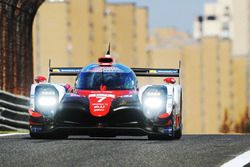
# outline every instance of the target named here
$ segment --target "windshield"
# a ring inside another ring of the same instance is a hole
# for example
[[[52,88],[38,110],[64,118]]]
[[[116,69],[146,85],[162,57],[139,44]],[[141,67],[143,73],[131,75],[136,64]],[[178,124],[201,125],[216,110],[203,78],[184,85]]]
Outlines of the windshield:
[[[135,74],[132,72],[125,73],[121,73],[113,72],[115,73],[109,72],[81,72],[78,77],[78,78],[76,82],[76,89],[87,90],[100,90],[100,86],[105,86],[106,88],[106,90],[131,90],[136,89],[137,85]]]

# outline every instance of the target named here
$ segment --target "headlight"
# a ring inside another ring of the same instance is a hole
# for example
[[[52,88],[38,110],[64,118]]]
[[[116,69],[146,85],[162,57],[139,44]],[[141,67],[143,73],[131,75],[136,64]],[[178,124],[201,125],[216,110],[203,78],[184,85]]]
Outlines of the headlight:
[[[152,92],[147,92],[147,96],[160,96],[162,94],[160,92],[156,91]]]
[[[160,97],[146,97],[144,100],[143,105],[148,108],[153,109],[159,109],[163,107],[164,103],[163,99]]]
[[[143,110],[146,117],[150,119],[157,117],[159,114],[165,111],[165,102],[163,98],[159,96],[160,97],[145,97],[145,99],[143,101]]]
[[[56,110],[59,103],[59,94],[56,88],[50,85],[42,85],[36,89],[35,98],[35,110],[42,113],[46,115],[50,115],[54,113]]]
[[[57,105],[57,98],[54,96],[39,96],[37,101],[39,106],[45,106],[52,107],[56,105]]]
[[[142,97],[142,102],[144,115],[149,119],[156,118],[162,113],[166,112],[166,107],[167,91],[166,87],[157,85],[154,85],[149,87],[143,92]]]
[[[46,91],[42,91],[41,90],[40,95],[49,96],[55,96],[56,94],[57,93],[53,90],[44,90]]]

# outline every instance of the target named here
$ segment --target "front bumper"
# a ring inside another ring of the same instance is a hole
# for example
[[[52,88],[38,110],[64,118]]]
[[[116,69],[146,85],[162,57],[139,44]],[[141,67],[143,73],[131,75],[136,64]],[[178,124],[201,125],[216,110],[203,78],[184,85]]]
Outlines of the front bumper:
[[[149,129],[142,128],[138,127],[65,127],[54,127],[50,129],[46,128],[46,130],[41,127],[34,127],[36,126],[31,127],[31,133],[51,134],[51,133],[56,134],[76,135],[98,136],[144,136],[148,135],[161,134],[170,135],[172,134],[172,130],[169,126],[169,128],[165,128],[164,130],[161,128],[160,127],[158,131],[152,131]]]

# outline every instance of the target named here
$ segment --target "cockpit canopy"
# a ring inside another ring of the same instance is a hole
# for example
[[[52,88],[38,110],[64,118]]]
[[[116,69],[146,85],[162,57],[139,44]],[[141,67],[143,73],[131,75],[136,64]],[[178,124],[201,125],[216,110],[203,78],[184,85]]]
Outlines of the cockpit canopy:
[[[111,66],[101,66],[93,64],[93,65],[86,66],[88,67],[82,69],[82,70],[78,76],[76,82],[76,89],[85,90],[99,90],[102,88],[100,87],[105,87],[105,90],[135,90],[137,87],[137,80],[135,75],[133,71],[129,68],[120,64],[114,64]]]

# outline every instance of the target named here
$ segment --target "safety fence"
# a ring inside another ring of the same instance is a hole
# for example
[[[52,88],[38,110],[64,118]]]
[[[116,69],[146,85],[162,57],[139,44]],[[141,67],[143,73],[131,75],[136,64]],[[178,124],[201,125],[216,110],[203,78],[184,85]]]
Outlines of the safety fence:
[[[21,96],[19,96],[6,92],[0,90],[0,130],[22,130],[27,129],[29,128],[28,119],[29,119],[28,110],[29,102],[29,98]]]

